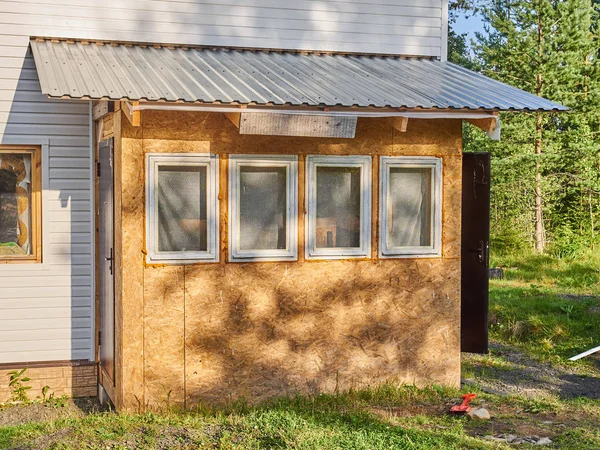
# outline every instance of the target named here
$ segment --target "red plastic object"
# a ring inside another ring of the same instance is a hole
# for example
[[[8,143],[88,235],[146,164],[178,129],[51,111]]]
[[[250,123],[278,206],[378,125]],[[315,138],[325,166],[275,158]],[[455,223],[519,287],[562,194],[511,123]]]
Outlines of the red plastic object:
[[[462,395],[463,401],[461,405],[456,405],[451,407],[450,411],[451,413],[460,414],[464,414],[468,413],[471,409],[471,407],[467,405],[472,399],[476,397],[476,394],[471,393],[467,393]]]

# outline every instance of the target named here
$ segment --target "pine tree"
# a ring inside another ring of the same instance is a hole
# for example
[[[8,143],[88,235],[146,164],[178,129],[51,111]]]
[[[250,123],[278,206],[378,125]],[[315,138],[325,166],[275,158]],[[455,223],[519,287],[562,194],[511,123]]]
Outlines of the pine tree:
[[[493,223],[494,234],[505,239],[516,232],[530,235],[538,252],[545,251],[548,229],[557,243],[561,240],[572,244],[574,237],[586,236],[591,244],[595,237],[599,211],[599,180],[598,153],[599,145],[600,77],[597,59],[600,48],[594,33],[597,29],[598,15],[589,0],[492,0],[490,6],[482,9],[487,31],[478,36],[475,52],[488,75],[540,96],[554,100],[571,108],[571,112],[553,114],[534,112],[516,115],[504,114],[503,141],[497,145],[481,141],[479,137],[465,136],[467,145],[492,149],[494,177],[493,198],[500,210]]]

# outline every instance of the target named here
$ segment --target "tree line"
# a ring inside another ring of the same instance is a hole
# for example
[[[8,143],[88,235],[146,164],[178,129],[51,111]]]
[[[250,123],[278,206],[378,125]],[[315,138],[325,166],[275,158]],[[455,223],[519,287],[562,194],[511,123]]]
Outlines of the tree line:
[[[492,180],[491,245],[496,253],[533,251],[561,256],[574,255],[598,248],[600,241],[600,48],[599,32],[600,16],[596,3],[588,0],[450,0],[449,60],[534,94],[557,102],[568,107],[569,112],[549,113],[533,111],[522,113],[501,113],[502,139],[498,142],[491,141],[469,125],[464,125],[464,151],[489,151],[492,155]],[[475,14],[483,18],[484,30],[471,41],[451,28],[457,14]]]

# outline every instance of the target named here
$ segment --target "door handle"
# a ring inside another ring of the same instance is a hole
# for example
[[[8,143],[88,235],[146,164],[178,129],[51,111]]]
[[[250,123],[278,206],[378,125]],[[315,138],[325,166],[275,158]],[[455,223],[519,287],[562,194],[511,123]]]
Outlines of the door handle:
[[[110,256],[104,258],[105,260],[110,262],[109,267],[110,273],[112,276],[113,272],[113,266],[112,262],[114,258],[113,257],[113,248],[110,248]]]
[[[488,253],[489,245],[482,240],[479,240],[479,245],[477,249],[469,249],[470,252],[474,252],[477,253],[478,262],[482,264],[486,262]]]

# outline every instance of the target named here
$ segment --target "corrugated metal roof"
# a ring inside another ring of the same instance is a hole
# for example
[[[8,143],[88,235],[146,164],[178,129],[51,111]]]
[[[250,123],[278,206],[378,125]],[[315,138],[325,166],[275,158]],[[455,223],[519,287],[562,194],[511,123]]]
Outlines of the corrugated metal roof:
[[[108,43],[103,44],[82,42],[32,39],[31,45],[43,93],[51,97],[83,98],[120,100],[177,101],[186,102],[326,106],[388,107],[392,108],[518,110],[566,110],[563,106],[494,80],[451,63],[425,59],[373,56],[341,55],[223,49],[186,48]]]

